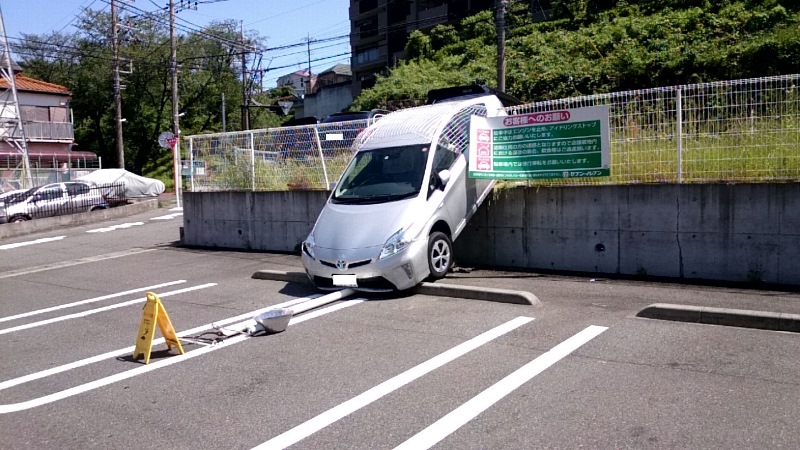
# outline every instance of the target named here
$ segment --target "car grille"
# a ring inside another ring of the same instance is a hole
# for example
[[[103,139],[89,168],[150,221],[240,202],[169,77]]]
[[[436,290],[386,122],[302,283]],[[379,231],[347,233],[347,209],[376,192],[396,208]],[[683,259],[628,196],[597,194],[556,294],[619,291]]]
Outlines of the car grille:
[[[344,269],[351,269],[369,264],[371,262],[371,258],[366,260],[359,261],[348,263]],[[319,260],[321,264],[329,267],[338,269],[336,262],[327,261],[323,260]]]

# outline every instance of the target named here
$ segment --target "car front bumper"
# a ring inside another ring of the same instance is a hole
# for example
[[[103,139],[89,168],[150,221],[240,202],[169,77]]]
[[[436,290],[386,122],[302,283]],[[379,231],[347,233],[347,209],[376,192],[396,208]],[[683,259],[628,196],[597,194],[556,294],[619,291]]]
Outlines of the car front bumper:
[[[320,289],[341,289],[349,287],[358,290],[380,292],[410,289],[425,279],[429,273],[427,258],[427,240],[412,241],[402,252],[379,260],[381,246],[345,250],[314,247],[315,258],[311,258],[304,250],[302,254],[302,261],[310,280]],[[355,276],[355,286],[337,284],[347,275]]]

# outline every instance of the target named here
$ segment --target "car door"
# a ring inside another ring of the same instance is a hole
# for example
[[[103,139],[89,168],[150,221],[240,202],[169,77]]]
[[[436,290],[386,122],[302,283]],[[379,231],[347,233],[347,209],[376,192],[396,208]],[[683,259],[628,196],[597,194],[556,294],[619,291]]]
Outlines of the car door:
[[[49,217],[62,214],[69,209],[68,204],[68,196],[62,183],[55,183],[40,187],[34,194],[29,203],[29,213],[34,218],[38,218]]]
[[[93,193],[91,188],[87,183],[71,182],[65,184],[68,196],[68,202],[70,213],[84,212],[90,210],[99,203],[97,197],[96,193]]]

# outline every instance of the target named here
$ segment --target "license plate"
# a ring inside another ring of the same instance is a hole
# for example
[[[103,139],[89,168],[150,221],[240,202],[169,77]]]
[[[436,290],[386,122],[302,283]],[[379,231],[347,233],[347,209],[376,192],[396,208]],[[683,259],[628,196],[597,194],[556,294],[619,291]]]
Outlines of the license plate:
[[[353,287],[357,287],[356,275],[332,275],[332,282],[334,286]]]

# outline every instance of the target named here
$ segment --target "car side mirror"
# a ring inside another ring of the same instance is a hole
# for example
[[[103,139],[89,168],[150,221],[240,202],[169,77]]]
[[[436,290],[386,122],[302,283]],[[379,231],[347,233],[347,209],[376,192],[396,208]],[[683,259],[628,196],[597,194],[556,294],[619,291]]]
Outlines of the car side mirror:
[[[441,182],[442,186],[446,186],[449,181],[450,181],[451,177],[451,172],[446,169],[439,172],[438,175]]]

